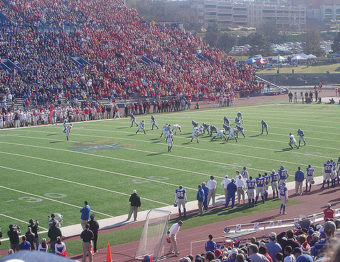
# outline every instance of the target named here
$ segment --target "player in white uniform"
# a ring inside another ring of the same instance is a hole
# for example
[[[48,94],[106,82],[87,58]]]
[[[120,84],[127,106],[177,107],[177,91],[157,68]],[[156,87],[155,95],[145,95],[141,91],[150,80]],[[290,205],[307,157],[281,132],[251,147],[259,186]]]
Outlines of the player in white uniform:
[[[215,136],[214,137],[213,136],[211,140],[212,142],[215,138],[219,137],[224,138],[225,142],[226,140],[227,142],[225,134],[225,130],[217,130],[217,132]]]
[[[67,123],[67,119],[64,119],[63,124],[64,129],[63,132],[66,133]]]
[[[171,150],[173,146],[173,135],[172,131],[169,131],[169,133],[167,137],[168,147],[168,152],[171,152]]]
[[[228,143],[229,139],[234,138],[237,143],[237,138],[235,134],[236,132],[235,128],[231,128],[229,131],[229,135],[226,141],[227,141]]]
[[[170,125],[166,123],[161,130],[162,132],[160,136],[161,138],[163,135],[164,134],[165,139],[166,139],[169,133],[170,129]]]
[[[142,120],[138,126],[138,128],[136,132],[136,135],[141,129],[144,133],[145,135],[146,133],[144,127],[144,123],[145,125],[144,120]]]
[[[298,147],[296,143],[296,140],[293,134],[291,133],[289,133],[289,145],[293,150],[293,144],[297,149]]]
[[[179,130],[181,133],[181,126],[178,124],[174,124],[172,128],[172,132],[174,132],[175,136],[177,134],[177,130]]]
[[[194,130],[192,134],[191,142],[193,142],[194,137],[195,138],[198,144],[199,142],[198,138],[199,134],[199,128],[198,127],[194,127]]]
[[[66,132],[65,130],[67,141],[69,140],[70,132],[71,132],[72,124],[69,124],[66,128]]]

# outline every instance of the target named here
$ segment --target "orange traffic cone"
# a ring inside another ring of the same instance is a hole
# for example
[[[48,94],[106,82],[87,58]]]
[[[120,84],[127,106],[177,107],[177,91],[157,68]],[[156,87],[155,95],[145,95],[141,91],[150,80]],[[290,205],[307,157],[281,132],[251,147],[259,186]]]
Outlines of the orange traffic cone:
[[[106,262],[112,262],[112,258],[110,249],[110,245],[108,241],[107,245],[107,249]]]

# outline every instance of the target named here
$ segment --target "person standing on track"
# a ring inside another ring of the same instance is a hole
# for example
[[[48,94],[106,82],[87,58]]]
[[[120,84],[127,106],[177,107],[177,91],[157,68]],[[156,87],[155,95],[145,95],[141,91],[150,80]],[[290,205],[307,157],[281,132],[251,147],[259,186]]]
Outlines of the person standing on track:
[[[177,246],[177,241],[176,237],[178,232],[179,232],[180,228],[183,224],[182,220],[177,223],[173,224],[169,230],[169,237],[168,237],[170,241],[171,245],[170,244],[170,249],[168,253],[169,254],[175,254],[175,256],[178,256],[179,254]]]
[[[209,206],[210,200],[212,200],[212,206],[215,207],[215,199],[217,183],[214,179],[214,176],[210,176],[210,180],[207,182],[207,186],[209,190],[208,199],[207,205]]]
[[[97,245],[98,235],[99,225],[97,221],[93,219],[95,218],[95,216],[93,213],[90,217],[89,225],[90,225],[89,229],[93,232],[93,252],[96,253],[97,253]]]
[[[226,175],[224,180],[221,182],[221,186],[223,186],[225,194],[225,203],[227,203],[228,194],[228,190],[227,187],[230,182],[231,182],[229,178],[228,180],[228,175]]]
[[[128,216],[127,221],[131,219],[132,213],[134,214],[134,221],[137,221],[137,215],[138,209],[141,205],[141,201],[139,196],[137,195],[137,191],[135,190],[133,190],[133,192],[130,197],[129,199],[130,205],[130,210]]]
[[[89,257],[89,261],[91,262],[93,261],[92,246],[92,239],[94,238],[94,234],[93,233],[90,229],[90,225],[86,223],[85,227],[80,236],[82,240],[83,254],[82,262],[84,262],[86,261],[86,257]]]

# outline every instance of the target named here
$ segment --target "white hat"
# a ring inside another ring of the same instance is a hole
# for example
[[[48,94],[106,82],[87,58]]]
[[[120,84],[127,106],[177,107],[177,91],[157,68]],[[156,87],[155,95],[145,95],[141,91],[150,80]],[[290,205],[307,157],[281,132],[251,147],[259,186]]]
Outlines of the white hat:
[[[275,232],[271,232],[269,235],[269,238],[274,239],[278,236],[277,235]]]
[[[135,190],[133,190],[133,193],[137,193],[137,191]]]

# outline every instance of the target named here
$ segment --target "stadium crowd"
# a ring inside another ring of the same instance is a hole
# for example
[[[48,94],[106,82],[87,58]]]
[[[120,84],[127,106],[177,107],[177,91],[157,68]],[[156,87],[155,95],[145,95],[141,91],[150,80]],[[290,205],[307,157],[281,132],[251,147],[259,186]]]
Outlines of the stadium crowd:
[[[3,107],[2,111],[15,111],[9,105],[18,98],[23,98],[25,108],[31,108],[41,111],[42,106],[46,111],[52,103],[56,107],[62,98],[72,104],[80,100],[90,101],[137,98],[147,98],[158,99],[162,96],[183,97],[189,101],[201,99],[218,100],[222,97],[232,97],[237,93],[246,96],[259,92],[264,84],[255,80],[255,69],[245,64],[240,64],[217,49],[208,47],[197,35],[186,31],[177,26],[160,25],[144,21],[135,10],[126,8],[120,0],[103,1],[99,0],[88,2],[54,0],[50,1],[30,0],[1,0],[0,10],[11,22],[1,22],[0,47],[1,66],[0,77],[0,94]],[[84,103],[79,105],[83,109],[87,106]]]
[[[189,262],[193,261],[198,262],[210,261],[217,262],[244,262],[248,261],[257,262],[306,262],[321,261],[334,262],[339,261],[340,249],[340,219],[335,220],[334,217],[330,218],[326,218],[324,223],[311,223],[310,219],[305,219],[303,223],[297,224],[295,228],[285,231],[279,233],[271,232],[267,238],[263,238],[257,239],[253,237],[243,240],[227,241],[224,243],[217,243],[213,240],[213,236],[209,234],[209,239],[205,244],[205,253],[199,254],[194,257],[191,255],[179,259],[180,262]]]

